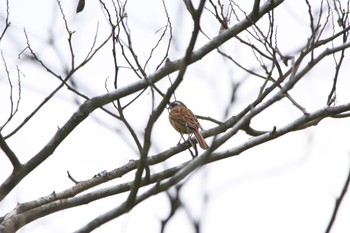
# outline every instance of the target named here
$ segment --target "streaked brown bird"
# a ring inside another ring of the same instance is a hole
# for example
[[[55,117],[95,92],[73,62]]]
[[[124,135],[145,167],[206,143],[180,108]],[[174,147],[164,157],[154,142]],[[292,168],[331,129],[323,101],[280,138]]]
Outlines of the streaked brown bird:
[[[175,101],[171,103],[170,104],[169,120],[171,124],[174,128],[176,130],[181,134],[189,134],[189,138],[192,134],[194,134],[199,144],[202,149],[208,149],[208,146],[205,140],[199,131],[199,128],[202,128],[196,117],[190,109],[186,107],[187,106],[180,101]]]

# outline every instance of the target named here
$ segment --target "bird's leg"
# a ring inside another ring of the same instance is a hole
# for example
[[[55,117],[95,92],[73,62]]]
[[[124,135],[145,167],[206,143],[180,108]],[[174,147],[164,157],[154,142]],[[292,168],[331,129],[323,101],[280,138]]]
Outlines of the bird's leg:
[[[194,145],[191,139],[192,134],[193,134],[189,129],[188,124],[187,126],[187,121],[186,124],[186,128],[188,136],[188,140],[193,148],[194,146]]]
[[[188,136],[188,141],[194,149],[195,150],[195,154],[193,154],[193,152],[189,149],[190,152],[192,157],[194,158],[195,157],[198,155],[198,151],[195,143],[193,142],[191,136],[192,138],[193,133],[190,131],[188,126],[187,125],[187,121],[186,124],[186,128]]]
[[[183,134],[181,132],[180,134],[181,136],[179,141],[178,144],[178,146],[181,142],[181,139],[183,139],[184,143],[186,141]]]

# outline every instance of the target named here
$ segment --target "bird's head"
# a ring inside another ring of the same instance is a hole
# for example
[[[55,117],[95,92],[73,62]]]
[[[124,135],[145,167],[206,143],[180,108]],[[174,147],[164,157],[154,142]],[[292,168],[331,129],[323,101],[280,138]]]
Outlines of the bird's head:
[[[169,106],[169,108],[170,110],[175,107],[180,106],[182,106],[187,107],[180,101],[173,101],[175,102],[171,102]]]

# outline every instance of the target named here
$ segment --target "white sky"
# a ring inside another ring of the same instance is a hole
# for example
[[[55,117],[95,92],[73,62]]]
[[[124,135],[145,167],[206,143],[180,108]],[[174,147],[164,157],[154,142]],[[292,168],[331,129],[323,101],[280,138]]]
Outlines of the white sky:
[[[191,216],[201,220],[202,232],[324,232],[349,170],[349,139],[350,125],[347,119],[340,120],[326,119],[317,126],[300,132],[292,133],[247,151],[237,156],[204,167],[189,177],[181,192],[181,196]],[[67,169],[79,180],[88,179],[99,172],[116,168],[138,157],[128,142],[131,138],[125,133],[124,140],[114,133],[114,129],[123,129],[121,124],[114,119],[106,117],[108,129],[98,124],[90,117],[81,124],[59,147],[52,156],[21,182],[0,205],[1,216],[13,209],[17,202],[25,202],[47,195],[53,191],[59,192],[73,185],[66,175]],[[10,0],[11,29],[0,45],[10,71],[12,80],[16,82],[16,64],[26,76],[22,78],[22,99],[18,115],[3,131],[4,136],[10,132],[60,83],[40,67],[18,60],[18,55],[26,46],[23,28],[27,31],[32,47],[53,70],[63,75],[64,66],[70,63],[66,32],[55,1],[34,0],[30,1]],[[242,82],[231,114],[237,114],[256,97],[262,82],[237,69],[214,52],[188,69],[185,79],[176,95],[182,100],[197,114],[222,120],[232,81]],[[16,135],[7,141],[23,163],[39,151],[78,108],[73,102],[72,93],[64,89],[54,98]],[[158,39],[156,31],[166,23],[161,1],[128,1],[128,21],[135,47],[141,60],[145,58]],[[81,14],[75,15],[76,1],[61,1],[71,30],[75,31],[73,42],[78,62],[85,57],[91,46],[99,22],[98,44],[108,35],[109,29],[97,1],[87,1],[85,9]],[[38,220],[23,228],[19,232],[68,232],[76,230],[96,216],[109,210],[125,200],[127,194],[61,212]],[[118,230],[122,232],[158,232],[161,220],[169,213],[169,203],[163,193],[149,199],[135,208],[129,213],[98,228],[95,232],[108,232]],[[289,53],[302,47],[310,33],[305,3],[287,1],[275,13],[278,29],[278,42],[282,52]],[[334,65],[330,59],[309,74],[292,92],[292,96],[309,111],[313,111],[325,105],[332,80]],[[105,80],[109,76],[108,85],[112,89],[113,66],[109,47],[98,54],[92,62],[74,76],[83,91],[91,97],[105,93]],[[192,28],[188,17],[183,8],[168,0],[167,7],[173,23],[174,39],[169,57],[173,61],[183,56]],[[302,115],[288,101],[281,101],[268,110],[263,112],[252,121],[252,126],[261,130],[269,130],[276,126],[282,126]],[[165,111],[155,126],[151,154],[163,151],[177,143],[178,135],[169,124]],[[125,113],[134,127],[142,133],[149,113],[150,94],[144,94],[141,101]],[[258,67],[253,54],[245,49],[237,40],[231,40],[221,48],[249,67]],[[350,232],[350,199],[348,194],[340,208],[332,233]],[[9,89],[2,62],[0,62],[0,123],[8,118]],[[167,227],[166,232],[194,232],[188,220],[188,213],[182,208]],[[349,102],[349,80],[345,71],[340,76],[336,103]],[[219,26],[207,11],[202,20],[203,30],[210,36],[216,36]],[[6,179],[11,170],[11,165],[0,150],[0,183]],[[187,151],[157,167],[153,171],[181,163],[191,158]],[[241,131],[221,149],[230,148],[250,139]],[[53,31],[57,42],[57,51],[45,44],[48,29]],[[121,70],[121,85],[137,80],[127,70]],[[253,1],[240,1],[240,7],[249,11]],[[156,59],[147,72],[152,73],[160,59]],[[169,84],[166,80],[157,86],[165,91]],[[197,49],[207,41],[204,37],[197,41]],[[0,5],[0,14],[4,16],[4,0]],[[95,112],[93,117],[105,117],[101,112]],[[212,123],[202,122],[204,128],[212,127]],[[122,179],[127,181],[133,178],[131,174]],[[348,58],[344,67],[350,67]],[[204,194],[208,195],[208,203],[204,199]],[[232,18],[231,25],[237,22]]]

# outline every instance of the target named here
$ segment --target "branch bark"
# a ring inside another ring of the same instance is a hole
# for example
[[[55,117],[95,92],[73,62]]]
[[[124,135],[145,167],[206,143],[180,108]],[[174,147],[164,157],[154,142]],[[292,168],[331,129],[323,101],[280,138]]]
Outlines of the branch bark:
[[[103,95],[85,101],[67,122],[56,133],[43,149],[35,155],[16,172],[11,173],[9,177],[0,185],[0,201],[4,199],[11,190],[28,174],[32,171],[49,157],[66,137],[83,121],[87,118],[89,114],[98,108],[111,102],[122,98],[139,91],[151,85],[156,83],[168,75],[177,70],[181,70],[181,68],[184,63],[184,57],[175,61],[168,62],[158,70],[151,74],[145,79],[139,80],[128,86],[120,88]],[[252,25],[252,21],[248,18],[243,20],[219,35],[191,54],[189,61],[184,64],[191,64],[199,60],[225,42]],[[269,0],[259,9],[259,19],[284,1],[282,0]]]

